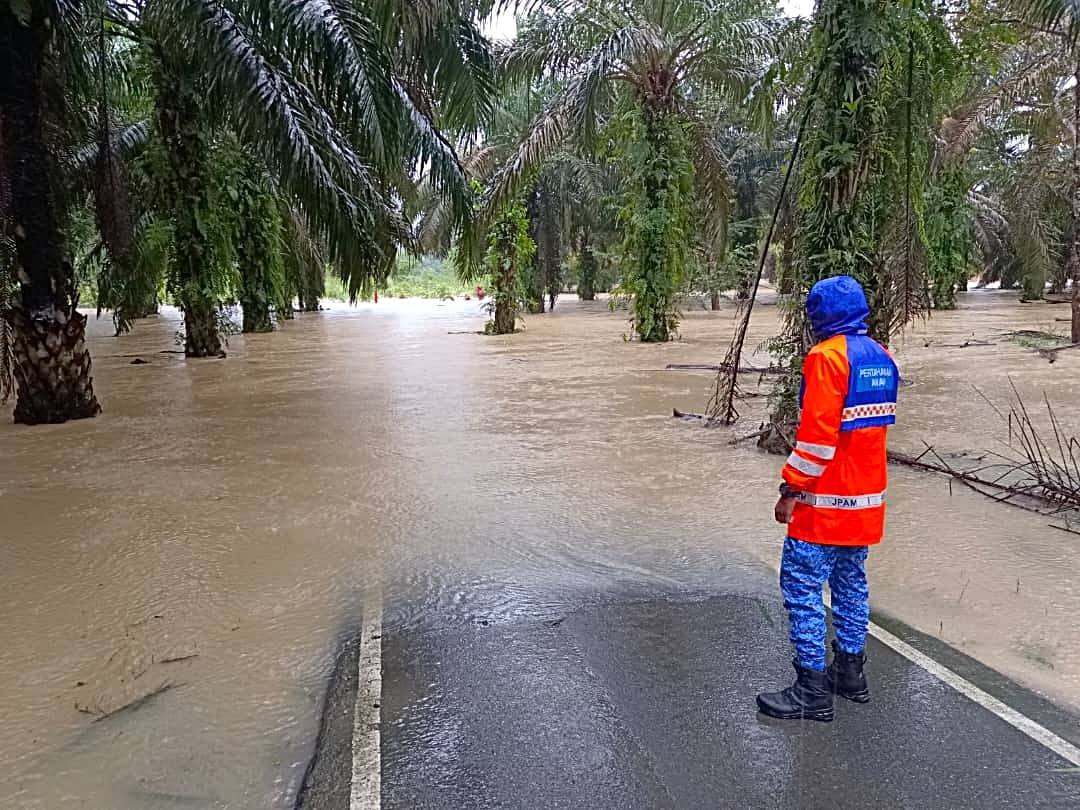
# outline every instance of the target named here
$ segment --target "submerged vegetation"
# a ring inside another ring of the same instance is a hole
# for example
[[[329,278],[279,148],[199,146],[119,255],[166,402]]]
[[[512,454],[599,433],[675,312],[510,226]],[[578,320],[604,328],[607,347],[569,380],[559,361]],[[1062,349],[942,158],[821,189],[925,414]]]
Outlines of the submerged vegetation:
[[[762,275],[780,291],[788,323],[770,346],[785,372],[774,397],[776,423],[789,419],[807,335],[799,301],[816,279],[842,272],[857,276],[872,297],[874,336],[886,343],[903,326],[933,308],[951,309],[969,284],[999,284],[1029,301],[1055,294],[1073,297],[1072,343],[1080,338],[1080,191],[1080,18],[1065,0],[821,0],[812,19],[787,18],[773,0],[581,0],[551,3],[505,0],[348,0],[330,5],[312,0],[0,0],[0,396],[15,398],[15,420],[33,424],[92,416],[99,411],[80,305],[109,312],[120,336],[167,301],[184,311],[184,351],[191,358],[221,356],[223,310],[240,305],[243,331],[266,332],[332,296],[354,301],[371,295],[457,297],[484,286],[493,301],[492,333],[513,333],[518,312],[543,313],[569,288],[587,302],[607,292],[612,306],[627,303],[633,334],[644,343],[672,340],[691,295],[718,309],[723,292],[749,302]],[[740,341],[718,389],[716,416],[730,422]],[[491,42],[482,31],[494,13],[517,13],[517,38]]]

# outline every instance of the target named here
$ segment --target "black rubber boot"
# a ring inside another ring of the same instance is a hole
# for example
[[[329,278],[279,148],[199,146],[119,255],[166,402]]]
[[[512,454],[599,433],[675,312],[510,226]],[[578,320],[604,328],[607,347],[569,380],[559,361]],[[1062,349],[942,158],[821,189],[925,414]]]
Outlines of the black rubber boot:
[[[837,640],[833,639],[832,644],[834,655],[833,661],[829,666],[827,672],[831,691],[836,695],[857,703],[864,704],[870,702],[870,695],[864,671],[864,666],[866,659],[865,651],[858,654],[852,654],[842,651]]]
[[[757,696],[757,706],[762,713],[771,717],[782,719],[802,719],[828,722],[834,720],[833,694],[830,689],[826,673],[801,667],[796,659],[794,665],[797,675],[795,684],[777,693],[762,693]]]

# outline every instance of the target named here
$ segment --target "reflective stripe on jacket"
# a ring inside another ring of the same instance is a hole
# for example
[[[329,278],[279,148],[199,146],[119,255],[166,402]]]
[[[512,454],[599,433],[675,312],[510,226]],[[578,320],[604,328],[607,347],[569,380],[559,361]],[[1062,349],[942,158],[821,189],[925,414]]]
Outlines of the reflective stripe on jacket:
[[[887,478],[886,432],[894,422],[899,378],[897,366],[885,349],[866,335],[840,334],[818,343],[809,353],[804,364],[802,408],[796,446],[782,472],[786,482],[801,493],[789,530],[790,537],[808,542],[837,545],[869,545],[879,543],[883,535]]]

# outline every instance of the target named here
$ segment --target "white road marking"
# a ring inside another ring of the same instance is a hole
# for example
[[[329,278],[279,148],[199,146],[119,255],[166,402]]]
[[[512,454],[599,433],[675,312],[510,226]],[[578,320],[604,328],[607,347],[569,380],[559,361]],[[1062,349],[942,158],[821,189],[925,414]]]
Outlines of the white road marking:
[[[354,710],[354,724],[352,742],[352,775],[350,799],[350,810],[378,810],[381,806],[381,695],[382,675],[381,671],[382,597],[379,590],[365,606],[358,664],[358,687]]]
[[[980,688],[960,675],[875,623],[871,621],[868,634],[876,639],[986,710],[1027,736],[1075,766],[1080,768],[1080,748],[1074,745]],[[830,594],[825,592],[826,605],[831,606]]]

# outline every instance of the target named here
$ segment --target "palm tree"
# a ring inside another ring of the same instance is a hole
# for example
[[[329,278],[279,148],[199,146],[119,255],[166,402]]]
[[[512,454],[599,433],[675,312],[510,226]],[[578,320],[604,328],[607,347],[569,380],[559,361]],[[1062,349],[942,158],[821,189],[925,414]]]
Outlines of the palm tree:
[[[492,327],[497,335],[513,329],[519,304],[536,314],[544,312],[544,295],[552,304],[560,285],[563,259],[571,250],[586,221],[590,231],[595,225],[596,213],[603,207],[608,181],[600,164],[581,151],[564,146],[536,166],[512,203],[503,202],[489,227],[484,255],[462,243],[450,216],[449,201],[425,184],[418,202],[417,246],[421,252],[441,256],[451,252],[462,280],[472,283],[482,274],[489,273],[499,316]],[[554,83],[516,81],[505,85],[480,142],[464,155],[461,163],[470,179],[479,189],[492,186],[499,168],[512,158],[522,138],[526,136],[536,112],[558,89]],[[513,236],[523,214],[531,247]],[[528,264],[514,257],[520,247],[532,258]],[[500,251],[511,251],[499,259]]]
[[[616,142],[630,181],[622,219],[625,233],[623,286],[633,296],[635,330],[642,341],[667,341],[677,328],[676,298],[684,269],[695,189],[711,204],[717,218],[726,219],[729,188],[725,155],[719,153],[706,122],[718,103],[743,104],[749,96],[757,105],[768,93],[751,94],[770,60],[782,25],[774,5],[766,0],[682,0],[629,0],[619,3],[586,0],[530,17],[517,40],[504,55],[503,64],[511,76],[554,75],[563,79],[563,87],[538,115],[512,157],[502,166],[489,191],[486,209],[491,212],[516,195],[542,163],[571,139],[591,149],[600,131]]]
[[[943,72],[942,104],[933,134],[934,152],[927,190],[927,223],[934,307],[955,307],[955,287],[965,285],[970,253],[981,252],[984,265],[981,279],[1013,286],[1017,275],[1023,278],[1025,299],[1041,298],[1047,276],[1060,277],[1067,257],[1060,256],[1057,235],[1061,209],[1068,209],[1068,169],[1062,157],[1070,152],[1072,91],[1063,80],[1072,72],[1063,48],[1062,34],[996,18],[986,8],[974,5],[953,22],[954,57]]]
[[[0,1],[0,241],[7,242],[0,272],[14,273],[18,289],[4,315],[11,327],[12,366],[17,387],[15,421],[26,424],[51,423],[94,416],[100,409],[92,384],[90,355],[85,344],[86,317],[78,312],[72,259],[62,230],[67,207],[58,172],[57,131],[63,129],[64,97],[58,90],[76,63],[64,35],[81,14],[78,4],[51,0]]]
[[[816,67],[801,102],[799,130],[790,162],[802,158],[793,235],[795,294],[804,294],[818,279],[841,274],[856,276],[866,289],[871,307],[870,334],[883,342],[927,306],[925,284],[924,178],[929,166],[928,138],[941,63],[940,51],[950,41],[939,9],[923,8],[918,0],[898,4],[887,0],[825,0],[816,10],[812,54]],[[775,393],[771,425],[782,429],[795,421],[802,363],[812,339],[803,307],[789,307],[785,332],[771,346],[788,370]],[[713,393],[709,414],[730,425],[738,416],[734,403],[737,373],[750,307],[746,308]],[[761,443],[775,450],[787,443],[781,429],[767,434]],[[774,223],[783,209],[775,208]]]
[[[16,258],[20,292],[6,316],[13,330],[18,421],[61,421],[98,412],[84,340],[85,320],[77,311],[72,264],[62,233],[66,209],[56,147],[49,136],[68,122],[52,121],[63,106],[44,94],[71,95],[92,61],[78,34],[87,31],[132,39],[153,67],[155,105],[141,132],[158,140],[164,157],[157,175],[162,208],[171,223],[170,288],[185,313],[186,351],[192,357],[220,352],[213,268],[227,252],[208,234],[207,150],[223,133],[232,133],[270,169],[299,221],[306,223],[355,295],[386,272],[407,232],[399,214],[400,200],[410,194],[415,169],[427,166],[437,189],[451,200],[453,215],[467,225],[471,199],[451,140],[475,130],[488,111],[494,83],[490,48],[476,26],[494,4],[480,0],[355,0],[334,4],[310,0],[147,0],[138,3],[125,0],[3,0],[0,4],[2,158],[0,212]],[[124,198],[114,194],[101,222],[115,268],[127,275]],[[103,136],[94,163],[112,161]],[[110,171],[107,185],[115,190],[118,171]]]
[[[455,133],[474,128],[486,113],[492,86],[490,55],[476,28],[475,4],[459,0],[441,0],[415,5],[395,0],[357,0],[339,7],[312,0],[248,3],[236,0],[149,0],[140,22],[142,31],[157,60],[157,127],[167,155],[166,181],[176,207],[173,288],[185,311],[188,355],[207,356],[221,351],[214,323],[215,303],[201,274],[211,249],[199,228],[205,200],[205,139],[218,128],[227,128],[260,154],[288,197],[296,201],[327,247],[328,257],[347,281],[352,295],[386,274],[407,231],[395,201],[412,194],[411,172],[419,165],[428,165],[440,191],[451,198],[457,216],[468,216],[469,193],[451,141],[440,132],[439,124]],[[216,88],[210,104],[204,88]]]
[[[1080,9],[1070,0],[1015,0],[1015,4],[1029,21],[1040,30],[1057,39],[1059,46],[1058,53],[1062,61],[1063,79],[1068,77],[1067,88],[1072,91],[1065,118],[1071,131],[1068,145],[1070,154],[1068,180],[1069,219],[1068,274],[1072,282],[1071,338],[1073,343],[1080,343],[1080,51],[1076,45],[1080,34]]]

